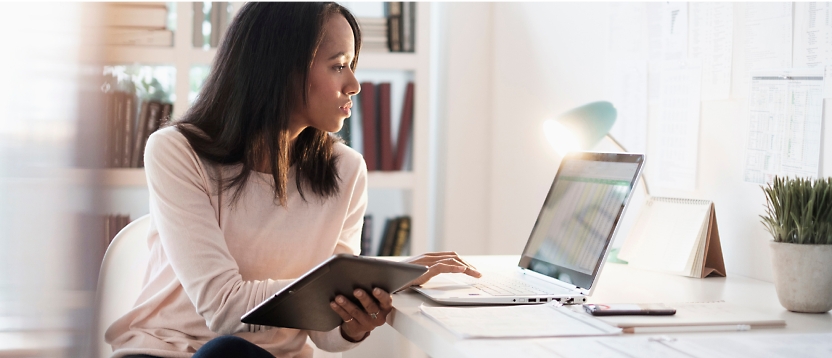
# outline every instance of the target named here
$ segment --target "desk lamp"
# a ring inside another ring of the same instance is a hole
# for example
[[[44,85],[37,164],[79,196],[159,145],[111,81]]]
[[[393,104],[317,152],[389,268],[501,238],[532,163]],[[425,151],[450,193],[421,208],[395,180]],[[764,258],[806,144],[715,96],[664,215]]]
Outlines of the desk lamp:
[[[588,150],[593,147],[606,137],[623,151],[628,152],[623,146],[608,133],[615,122],[618,113],[615,108],[610,102],[600,101],[586,104],[564,113],[554,120],[549,119],[544,122],[544,132],[551,146],[563,157],[568,151]],[[644,186],[645,193],[649,196],[649,192],[646,180],[643,174],[641,180]]]

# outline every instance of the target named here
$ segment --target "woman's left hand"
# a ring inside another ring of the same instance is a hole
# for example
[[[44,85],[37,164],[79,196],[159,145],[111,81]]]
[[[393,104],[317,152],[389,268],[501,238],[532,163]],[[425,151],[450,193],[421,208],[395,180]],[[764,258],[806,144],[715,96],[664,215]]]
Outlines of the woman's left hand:
[[[351,341],[356,342],[363,340],[375,328],[385,324],[387,315],[392,311],[392,298],[389,293],[379,288],[374,288],[371,296],[365,291],[361,289],[356,289],[353,293],[363,307],[359,307],[342,295],[338,295],[333,302],[330,303],[331,307],[344,321],[341,325],[341,333],[343,337]]]

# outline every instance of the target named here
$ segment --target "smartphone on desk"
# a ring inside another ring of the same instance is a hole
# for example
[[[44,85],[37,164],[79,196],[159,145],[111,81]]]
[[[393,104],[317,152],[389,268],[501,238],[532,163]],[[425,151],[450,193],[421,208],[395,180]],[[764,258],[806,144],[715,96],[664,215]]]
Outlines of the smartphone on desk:
[[[676,310],[661,304],[584,304],[583,307],[588,313],[594,316],[636,315],[674,315]]]

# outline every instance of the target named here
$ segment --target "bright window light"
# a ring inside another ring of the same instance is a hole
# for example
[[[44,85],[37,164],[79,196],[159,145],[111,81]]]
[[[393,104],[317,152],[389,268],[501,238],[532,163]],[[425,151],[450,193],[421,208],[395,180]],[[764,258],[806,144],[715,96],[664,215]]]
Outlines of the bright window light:
[[[566,127],[554,120],[549,119],[543,122],[544,132],[549,143],[558,154],[562,156],[571,151],[576,151],[581,149],[576,135]]]

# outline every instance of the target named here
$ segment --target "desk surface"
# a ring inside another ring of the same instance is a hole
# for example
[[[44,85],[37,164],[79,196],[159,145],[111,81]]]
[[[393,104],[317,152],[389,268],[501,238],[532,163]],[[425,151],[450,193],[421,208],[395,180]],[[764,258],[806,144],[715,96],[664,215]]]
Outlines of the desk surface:
[[[786,328],[754,329],[736,334],[815,333],[832,332],[832,314],[800,314],[787,311],[779,304],[773,284],[766,282],[729,274],[728,278],[691,278],[635,269],[626,265],[606,263],[596,288],[588,302],[602,303],[651,303],[724,301],[753,308],[786,321]],[[466,355],[454,345],[462,340],[431,319],[421,314],[419,306],[423,304],[434,306],[438,305],[418,293],[408,290],[394,295],[394,310],[388,318],[390,325],[431,357],[458,357]],[[504,266],[510,268],[516,266],[520,256],[465,256],[477,268]],[[674,336],[724,335],[726,332],[716,333],[673,333]]]

